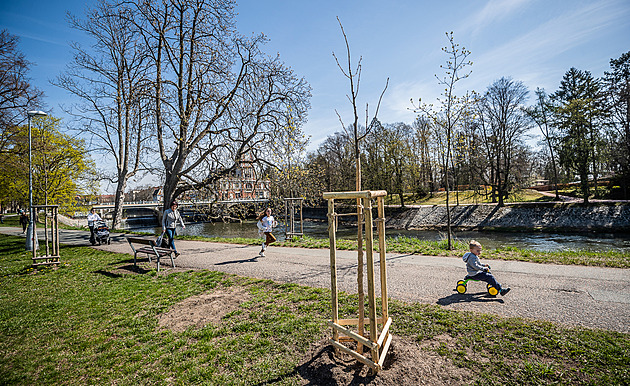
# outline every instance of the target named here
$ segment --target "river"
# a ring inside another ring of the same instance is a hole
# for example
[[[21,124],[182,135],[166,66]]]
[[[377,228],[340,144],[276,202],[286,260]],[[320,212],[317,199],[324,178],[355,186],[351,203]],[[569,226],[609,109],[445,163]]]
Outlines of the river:
[[[495,249],[499,247],[513,247],[544,251],[577,250],[599,251],[614,250],[630,253],[630,234],[624,233],[586,233],[582,234],[568,233],[520,232],[491,232],[463,231],[454,233],[454,238],[464,242],[474,239],[480,242],[486,248]],[[257,238],[258,234],[255,222],[251,221],[240,223],[189,223],[184,230],[178,229],[178,234],[211,237],[220,237],[231,238],[236,237]],[[417,238],[423,240],[444,240],[446,236],[445,232],[433,231],[421,231],[386,229],[387,237],[405,236]],[[304,234],[314,238],[328,238],[327,223],[314,221],[304,221]],[[356,227],[340,227],[337,234],[338,238],[356,238]],[[139,224],[135,224],[129,230],[161,232],[161,228]],[[274,233],[280,241],[284,239],[284,226],[280,225]]]

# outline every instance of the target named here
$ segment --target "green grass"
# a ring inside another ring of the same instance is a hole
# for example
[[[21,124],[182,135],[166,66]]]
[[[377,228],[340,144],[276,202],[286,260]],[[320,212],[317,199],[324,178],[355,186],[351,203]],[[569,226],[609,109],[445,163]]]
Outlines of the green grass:
[[[130,270],[131,255],[104,252],[87,247],[62,247],[60,268],[31,270],[29,254],[23,251],[23,238],[0,235],[0,336],[0,384],[123,384],[282,384],[291,385],[303,383],[298,366],[305,362],[308,348],[329,334],[326,324],[330,313],[330,295],[328,290],[235,276],[211,271],[166,272],[156,273],[153,269]],[[563,327],[549,323],[445,310],[436,305],[409,304],[391,300],[392,333],[405,340],[418,342],[427,350],[437,353],[454,366],[465,368],[476,384],[597,384],[618,385],[630,383],[630,335],[615,332]],[[203,293],[211,294],[228,288],[245,290],[250,298],[216,323],[176,333],[158,326],[158,317],[182,300]],[[340,298],[340,315],[351,317],[356,314],[356,296],[341,293]]]
[[[624,252],[614,251],[596,252],[577,250],[553,251],[541,251],[522,249],[510,247],[495,249],[485,249],[482,258],[493,260],[508,260],[549,264],[599,266],[603,267],[630,268],[630,256]],[[453,240],[453,250],[448,250],[446,240],[432,241],[403,236],[386,238],[386,252],[392,252],[434,256],[460,257],[469,250],[468,244],[459,240]],[[329,248],[329,239],[318,239],[305,236],[301,238],[295,237],[291,240],[275,242],[275,246],[310,248]],[[254,238],[207,238],[199,236],[177,236],[178,239],[206,241],[250,245],[259,245],[261,240]],[[356,250],[357,246],[356,240],[337,239],[337,250]],[[374,240],[374,249],[378,251],[379,241]]]

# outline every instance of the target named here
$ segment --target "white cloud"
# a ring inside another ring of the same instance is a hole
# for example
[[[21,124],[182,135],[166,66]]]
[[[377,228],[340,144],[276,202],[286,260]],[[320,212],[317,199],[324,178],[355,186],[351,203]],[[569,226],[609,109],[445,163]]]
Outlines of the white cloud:
[[[608,28],[628,18],[629,8],[623,6],[617,1],[606,0],[589,4],[545,22],[527,33],[500,46],[482,55],[475,63],[474,68],[479,68],[483,73],[483,81],[507,74],[531,73],[532,68],[543,70],[561,54],[576,47],[584,45],[595,39]]]
[[[472,36],[476,35],[486,26],[492,25],[497,20],[505,19],[533,1],[531,0],[491,0],[487,2],[486,6],[467,20],[462,26],[462,31],[471,31]]]

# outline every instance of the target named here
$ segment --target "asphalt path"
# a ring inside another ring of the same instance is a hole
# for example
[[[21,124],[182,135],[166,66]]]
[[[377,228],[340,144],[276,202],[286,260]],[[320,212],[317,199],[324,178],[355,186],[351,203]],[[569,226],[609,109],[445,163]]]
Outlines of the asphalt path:
[[[425,256],[395,253],[387,253],[386,259],[388,297],[405,301],[437,304],[446,309],[473,311],[511,317],[545,320],[563,324],[630,333],[630,269],[572,266],[491,260],[481,260],[491,265],[493,274],[505,286],[511,287],[511,292],[505,296],[489,297],[483,282],[469,282],[467,293],[462,295],[455,291],[456,282],[466,275],[465,265],[460,258]],[[324,288],[330,288],[330,254],[328,249],[289,248],[269,246],[265,257],[257,256],[261,246],[249,246],[232,244],[177,240],[176,245],[181,254],[175,261],[177,268],[190,269],[207,269],[251,277]],[[337,251],[337,278],[339,291],[357,292],[357,251]],[[75,245],[89,245],[89,231],[60,230],[61,243]],[[132,253],[124,234],[113,233],[110,245],[95,246],[95,248],[121,253]],[[375,254],[376,292],[380,295],[378,254]],[[21,229],[0,227],[2,233],[20,235]],[[171,269],[169,259],[162,259],[161,269]],[[364,281],[367,292],[367,277]]]

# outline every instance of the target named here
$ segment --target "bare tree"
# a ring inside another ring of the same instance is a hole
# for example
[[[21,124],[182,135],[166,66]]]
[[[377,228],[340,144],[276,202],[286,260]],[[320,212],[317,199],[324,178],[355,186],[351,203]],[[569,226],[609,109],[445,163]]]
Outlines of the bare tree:
[[[333,51],[333,55],[339,68],[344,76],[348,79],[350,87],[350,92],[348,98],[352,105],[353,115],[353,121],[350,127],[353,140],[354,152],[356,168],[356,191],[362,191],[361,174],[360,143],[371,130],[379,124],[377,117],[380,104],[383,96],[387,88],[389,77],[387,80],[386,85],[379,99],[373,118],[368,123],[369,110],[366,104],[366,119],[365,130],[362,134],[359,130],[358,102],[357,101],[359,89],[361,73],[361,63],[362,59],[360,56],[355,71],[352,68],[351,52],[347,37],[340,19],[337,17],[338,22],[345,41],[347,58],[346,66],[342,66]],[[357,232],[358,244],[358,270],[359,331],[363,333],[364,298],[363,275],[363,229],[362,224],[363,218],[361,200],[357,198],[358,228]],[[337,113],[343,129],[347,130],[339,113]]]
[[[152,69],[152,117],[164,181],[164,208],[168,207],[173,199],[188,191],[208,186],[233,171],[243,162],[272,164],[266,153],[272,150],[275,133],[288,127],[290,123],[299,126],[305,119],[311,89],[303,79],[299,79],[276,57],[268,57],[259,50],[265,40],[262,35],[248,39],[237,34],[234,25],[235,1],[203,0],[145,0],[134,3],[140,15],[137,24],[149,49]]]
[[[88,10],[84,20],[69,14],[69,20],[72,27],[87,34],[92,41],[91,48],[83,48],[78,43],[73,44],[74,57],[65,74],[58,77],[56,84],[80,98],[82,102],[74,106],[68,112],[77,118],[80,125],[79,130],[91,134],[93,150],[113,158],[116,166],[114,171],[102,169],[103,176],[116,186],[112,228],[117,228],[122,218],[122,207],[128,180],[138,174],[146,154],[147,85],[146,78],[149,71],[148,53],[134,24],[135,15],[133,9],[104,0],[100,0],[93,9]]]
[[[432,193],[434,189],[434,154],[435,146],[433,146],[434,139],[432,133],[431,121],[425,117],[418,117],[413,123],[413,127],[415,132],[412,143],[413,147],[412,153],[417,157],[416,162],[418,166],[418,180],[415,184],[416,193],[420,196],[428,193]]]
[[[32,63],[26,60],[25,56],[18,48],[19,38],[11,34],[5,29],[0,30],[0,153],[4,153],[8,150],[4,147],[9,136],[16,131],[8,129],[12,126],[18,125],[26,119],[26,110],[38,107],[41,107],[43,93],[33,86],[32,86],[28,77],[28,72]]]
[[[535,105],[528,108],[525,111],[540,129],[549,151],[549,157],[551,161],[554,177],[555,200],[560,201],[558,186],[558,171],[556,163],[556,157],[554,154],[554,142],[553,126],[550,121],[550,119],[553,113],[551,104],[544,90],[537,87],[536,94],[537,100]]]
[[[442,49],[449,57],[445,66],[441,65],[445,72],[442,78],[435,75],[440,85],[445,87],[443,94],[444,99],[439,99],[439,110],[435,111],[432,104],[414,105],[413,99],[411,102],[415,112],[422,112],[431,119],[435,127],[439,129],[438,138],[440,142],[441,152],[440,156],[446,195],[447,223],[447,239],[448,249],[452,249],[452,230],[451,226],[449,170],[452,164],[453,141],[455,130],[466,110],[468,98],[458,98],[455,94],[455,87],[458,82],[468,77],[471,72],[465,72],[465,67],[473,65],[467,58],[471,53],[464,48],[459,49],[459,44],[455,43],[453,32],[445,33],[450,44]]]
[[[522,82],[503,77],[490,85],[481,101],[480,115],[481,131],[489,154],[494,155],[488,161],[493,164],[494,177],[492,183],[498,199],[498,206],[504,206],[504,200],[508,195],[510,188],[512,172],[512,165],[517,147],[521,142],[525,133],[529,128],[529,122],[524,111],[524,104],[527,98],[528,91]]]
[[[612,130],[614,143],[613,148],[616,149],[618,163],[621,168],[621,184],[623,191],[623,197],[627,199],[630,185],[630,51],[622,54],[619,58],[610,60],[610,71],[606,71],[603,78],[604,86],[607,102],[607,108],[610,112],[607,121]]]
[[[338,132],[327,137],[320,145],[311,159],[311,163],[318,165],[316,167],[323,171],[324,188],[327,191],[343,191],[352,190],[355,186],[355,182],[347,178],[348,175],[352,175],[355,170],[351,139],[346,132]]]

